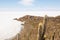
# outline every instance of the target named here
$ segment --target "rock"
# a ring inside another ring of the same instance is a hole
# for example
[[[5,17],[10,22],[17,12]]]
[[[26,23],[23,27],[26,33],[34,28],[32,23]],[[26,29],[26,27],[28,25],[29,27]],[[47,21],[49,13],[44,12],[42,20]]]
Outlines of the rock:
[[[20,32],[20,36],[19,39],[22,40],[39,40],[37,39],[42,37],[39,37],[40,33],[39,35],[38,29],[39,27],[38,24],[41,23],[43,24],[44,17],[37,16],[33,16],[27,15],[18,19],[17,20],[17,21],[21,21],[21,22],[25,21],[26,22],[22,25],[24,25],[24,29]],[[47,19],[46,23],[45,27],[46,25],[46,30],[44,34],[45,36],[44,35],[45,39],[46,40],[60,40],[60,16],[56,16],[58,17],[49,17],[45,18]],[[43,30],[41,29],[39,29],[39,30]]]

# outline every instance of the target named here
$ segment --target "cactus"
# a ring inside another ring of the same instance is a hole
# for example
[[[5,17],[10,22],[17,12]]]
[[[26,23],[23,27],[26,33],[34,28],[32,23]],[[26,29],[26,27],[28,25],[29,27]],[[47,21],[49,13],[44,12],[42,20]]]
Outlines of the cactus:
[[[55,31],[52,37],[52,40],[54,40],[55,35]]]
[[[38,25],[40,26],[39,31],[39,39],[37,40],[45,40],[45,37],[44,37],[46,30],[46,23],[47,19],[45,18],[47,17],[46,15],[43,21],[43,25]]]

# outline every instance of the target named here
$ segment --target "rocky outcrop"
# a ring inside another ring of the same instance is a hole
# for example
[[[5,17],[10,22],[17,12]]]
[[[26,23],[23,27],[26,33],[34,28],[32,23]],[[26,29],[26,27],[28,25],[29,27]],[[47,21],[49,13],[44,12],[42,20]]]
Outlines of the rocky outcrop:
[[[20,32],[19,40],[40,40],[39,38],[41,38],[40,33],[43,34],[40,32],[43,29],[39,28],[39,23],[41,23],[42,24],[41,26],[43,27],[44,24],[43,24],[44,23],[43,20],[44,20],[44,17],[40,17],[40,16],[30,16],[30,15],[26,15],[26,16],[20,18],[18,20],[17,18],[14,19],[18,21],[24,22],[24,24],[22,24],[24,26],[24,29],[21,30],[21,32]],[[60,16],[56,16],[56,17],[49,17],[47,15],[45,26],[46,27],[45,32],[43,37],[45,37],[45,39],[44,40],[60,40]],[[40,31],[38,32],[38,28]],[[40,33],[39,32],[40,32]],[[43,39],[42,40],[43,40]]]

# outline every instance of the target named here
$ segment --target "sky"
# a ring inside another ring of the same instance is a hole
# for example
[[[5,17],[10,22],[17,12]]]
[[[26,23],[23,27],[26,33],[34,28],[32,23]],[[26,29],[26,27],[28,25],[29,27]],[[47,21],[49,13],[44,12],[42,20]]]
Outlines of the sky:
[[[60,0],[0,0],[0,11],[48,11],[46,10],[50,11],[52,10],[55,11],[60,11]]]
[[[51,16],[55,16],[60,15],[60,0],[0,0],[0,25],[1,23],[0,28],[0,39],[2,40],[7,38],[8,37],[9,38],[17,34],[21,29],[21,25],[19,24],[22,22],[19,22],[12,19],[17,18],[24,16],[25,15],[31,15],[42,16],[46,15]]]

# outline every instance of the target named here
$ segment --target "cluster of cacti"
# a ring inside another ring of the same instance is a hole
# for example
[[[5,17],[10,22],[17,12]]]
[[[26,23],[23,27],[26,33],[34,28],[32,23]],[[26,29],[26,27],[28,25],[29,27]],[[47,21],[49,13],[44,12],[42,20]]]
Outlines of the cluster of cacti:
[[[27,15],[27,16],[22,17],[18,19],[16,19],[16,20],[24,22],[24,29],[20,32],[20,36],[19,39],[22,40],[60,40],[60,16],[54,17],[46,17],[48,16],[43,17],[35,16],[31,16]]]

